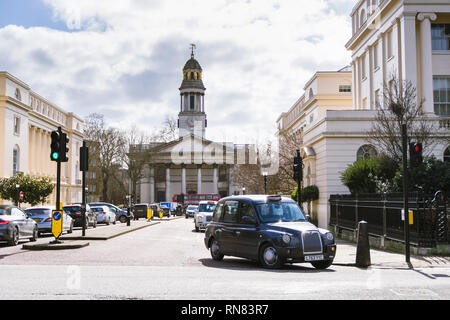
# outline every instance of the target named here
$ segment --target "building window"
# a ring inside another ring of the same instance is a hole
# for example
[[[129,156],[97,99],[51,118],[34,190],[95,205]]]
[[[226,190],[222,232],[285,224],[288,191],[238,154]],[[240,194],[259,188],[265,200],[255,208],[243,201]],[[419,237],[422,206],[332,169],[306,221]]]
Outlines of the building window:
[[[361,80],[365,80],[367,76],[366,73],[366,55],[364,54],[361,58]]]
[[[375,148],[371,145],[364,145],[360,147],[357,152],[357,160],[362,159],[364,159],[377,156],[377,153]]]
[[[393,50],[392,46],[393,42],[392,37],[393,34],[392,31],[389,31],[387,34],[387,57],[389,60],[392,56],[393,58]]]
[[[14,134],[16,135],[20,135],[20,118],[16,116],[14,116]]]
[[[17,146],[16,145],[13,149],[13,175],[14,175],[18,173],[20,168],[19,167],[20,162],[18,161],[20,160],[19,155],[20,157],[19,147]]]
[[[380,101],[381,96],[380,89],[379,89],[375,91],[375,109],[381,109],[381,99]]]
[[[374,62],[373,60],[374,69],[380,68],[379,67],[379,60],[378,56],[379,58],[378,51],[378,44],[377,42],[374,46],[373,52],[373,56]]]
[[[17,87],[15,91],[15,96],[16,100],[17,100],[21,101],[21,94],[19,89]]]
[[[438,50],[449,51],[450,49],[450,24],[432,24],[431,30],[432,32],[432,49],[434,50]]]
[[[351,85],[339,85],[339,92],[342,93],[350,93],[352,92],[351,87]]]
[[[190,110],[194,110],[195,98],[194,94],[193,96],[192,94],[190,97]]]
[[[444,152],[444,162],[450,162],[450,145],[449,148],[448,146]]]
[[[434,77],[433,81],[434,97],[434,111],[436,115],[443,116],[450,116],[450,77]]]

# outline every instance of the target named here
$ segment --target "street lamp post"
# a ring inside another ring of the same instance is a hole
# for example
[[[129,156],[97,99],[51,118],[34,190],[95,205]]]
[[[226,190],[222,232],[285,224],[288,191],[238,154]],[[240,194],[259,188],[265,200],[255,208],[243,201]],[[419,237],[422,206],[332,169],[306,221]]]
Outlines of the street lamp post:
[[[16,186],[18,198],[16,205],[20,208],[20,184],[16,184]]]
[[[264,194],[267,194],[267,174],[268,176],[267,169],[265,168],[263,168],[264,185]]]

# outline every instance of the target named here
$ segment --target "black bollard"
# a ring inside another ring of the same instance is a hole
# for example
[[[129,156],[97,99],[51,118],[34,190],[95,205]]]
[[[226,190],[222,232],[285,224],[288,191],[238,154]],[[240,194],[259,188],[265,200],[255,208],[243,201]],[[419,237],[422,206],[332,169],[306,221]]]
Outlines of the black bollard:
[[[369,236],[368,229],[368,223],[365,221],[360,221],[358,225],[358,240],[357,244],[356,263],[356,267],[366,268],[371,265],[370,252]]]
[[[127,210],[127,226],[130,226],[130,216],[131,218],[130,211],[130,207],[128,207]]]

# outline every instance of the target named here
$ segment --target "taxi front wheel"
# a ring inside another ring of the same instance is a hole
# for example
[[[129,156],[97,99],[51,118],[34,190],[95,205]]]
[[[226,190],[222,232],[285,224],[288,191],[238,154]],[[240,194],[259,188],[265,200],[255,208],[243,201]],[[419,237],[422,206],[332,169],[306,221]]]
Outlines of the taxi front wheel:
[[[259,256],[259,260],[261,264],[264,268],[275,269],[279,268],[283,265],[283,261],[282,259],[278,254],[276,249],[273,245],[269,244],[265,244],[260,250]]]
[[[211,243],[210,250],[213,260],[218,261],[219,261],[223,260],[224,256],[225,255],[221,253],[219,242],[215,239],[213,239]]]
[[[326,269],[332,265],[333,261],[334,260],[326,260],[324,261],[319,261],[311,262],[312,265],[317,269]]]

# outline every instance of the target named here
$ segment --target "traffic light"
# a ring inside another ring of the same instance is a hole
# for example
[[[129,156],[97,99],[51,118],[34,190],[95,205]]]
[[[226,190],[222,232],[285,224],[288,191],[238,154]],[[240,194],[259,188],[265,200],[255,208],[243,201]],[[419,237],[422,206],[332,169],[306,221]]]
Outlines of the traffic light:
[[[293,171],[294,172],[293,176],[294,180],[298,181],[302,181],[303,177],[302,176],[302,171],[303,167],[302,158],[297,156],[297,157],[294,158]]]
[[[68,159],[67,154],[69,150],[68,145],[69,140],[66,133],[61,133],[60,138],[60,161],[63,162],[68,162]]]
[[[88,171],[89,167],[88,162],[88,155],[89,151],[88,147],[83,145],[84,146],[80,147],[80,171]]]
[[[410,167],[413,168],[418,167],[421,165],[422,165],[423,160],[422,153],[422,144],[420,143],[410,143],[409,147],[410,155]]]
[[[51,153],[50,155],[51,161],[59,161],[60,157],[60,136],[58,131],[52,131],[51,134]]]

